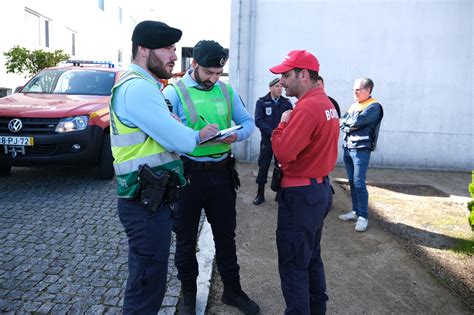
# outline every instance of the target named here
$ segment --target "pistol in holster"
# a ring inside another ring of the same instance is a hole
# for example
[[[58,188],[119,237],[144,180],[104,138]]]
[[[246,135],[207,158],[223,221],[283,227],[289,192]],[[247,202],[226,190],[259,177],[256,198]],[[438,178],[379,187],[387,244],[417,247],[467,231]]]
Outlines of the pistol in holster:
[[[230,153],[228,160],[229,158],[229,169],[230,169],[233,186],[236,191],[240,186],[239,172],[235,169],[235,164],[236,160],[234,156],[231,154]]]
[[[162,171],[155,171],[146,164],[139,166],[138,178],[141,183],[140,204],[147,207],[151,211],[155,211],[164,203],[173,203],[177,198],[177,190],[176,179],[173,173]]]

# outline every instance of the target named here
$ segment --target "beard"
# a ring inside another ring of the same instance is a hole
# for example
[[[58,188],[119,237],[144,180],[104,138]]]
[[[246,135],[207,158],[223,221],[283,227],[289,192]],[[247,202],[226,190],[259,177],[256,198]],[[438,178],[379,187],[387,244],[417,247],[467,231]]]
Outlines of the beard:
[[[202,80],[199,74],[199,66],[195,66],[197,67],[194,70],[194,71],[196,82],[207,90],[211,90],[214,85],[210,80]]]
[[[174,62],[171,62],[166,65],[165,64],[162,60],[157,57],[154,53],[150,53],[147,59],[147,66],[148,70],[156,76],[161,79],[168,79],[172,77],[172,72],[167,70],[167,65],[172,65],[174,68]]]

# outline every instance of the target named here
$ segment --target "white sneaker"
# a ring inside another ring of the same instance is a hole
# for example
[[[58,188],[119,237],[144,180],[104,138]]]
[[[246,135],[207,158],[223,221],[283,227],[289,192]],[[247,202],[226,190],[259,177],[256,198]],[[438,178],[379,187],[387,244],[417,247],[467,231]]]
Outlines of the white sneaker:
[[[359,216],[356,223],[355,230],[355,231],[362,232],[366,231],[368,226],[368,219],[366,219],[363,217]]]
[[[357,220],[358,217],[357,216],[355,211],[351,211],[347,213],[342,215],[339,215],[339,219],[346,221],[351,220]]]

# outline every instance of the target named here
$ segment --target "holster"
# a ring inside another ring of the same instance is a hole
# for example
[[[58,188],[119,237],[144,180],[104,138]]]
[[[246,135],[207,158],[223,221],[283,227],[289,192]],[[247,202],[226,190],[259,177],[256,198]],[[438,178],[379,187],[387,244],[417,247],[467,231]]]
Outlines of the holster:
[[[240,183],[239,174],[237,170],[235,168],[235,164],[236,160],[234,156],[231,154],[228,159],[229,159],[229,169],[230,169],[233,186],[235,190],[238,190],[241,184]]]
[[[146,164],[139,166],[138,176],[141,188],[140,197],[140,205],[147,206],[150,211],[155,211],[164,203],[168,203],[170,204],[176,201],[178,197],[178,179],[173,173],[164,171],[154,171]]]
[[[280,167],[276,165],[273,170],[272,178],[270,187],[272,191],[276,191],[275,192],[279,191],[279,190],[281,186],[281,180],[283,176],[283,173]]]

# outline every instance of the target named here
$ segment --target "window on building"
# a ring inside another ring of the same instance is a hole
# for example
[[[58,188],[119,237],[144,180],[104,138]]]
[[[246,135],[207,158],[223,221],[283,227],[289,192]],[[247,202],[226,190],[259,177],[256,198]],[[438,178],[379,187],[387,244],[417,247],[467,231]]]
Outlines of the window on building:
[[[4,88],[0,88],[0,98],[10,95],[11,95],[12,90],[10,89]]]
[[[44,29],[45,27],[45,47],[50,47],[49,44],[49,21],[47,20],[45,20]]]
[[[191,65],[193,49],[192,47],[182,47],[181,70],[183,72],[187,70]]]
[[[122,66],[122,57],[123,59],[122,54],[123,56],[122,50],[118,50],[117,60],[117,64],[118,66]]]
[[[76,52],[76,33],[74,32],[72,32],[71,41],[72,39],[71,43],[72,47],[71,45],[71,55],[74,56],[75,56]]]
[[[99,10],[100,8],[103,12],[104,10],[105,4],[105,0],[98,0],[98,4]]]
[[[25,41],[28,46],[36,48],[39,47],[50,47],[49,25],[50,21],[49,19],[34,11],[28,8],[25,8]]]

